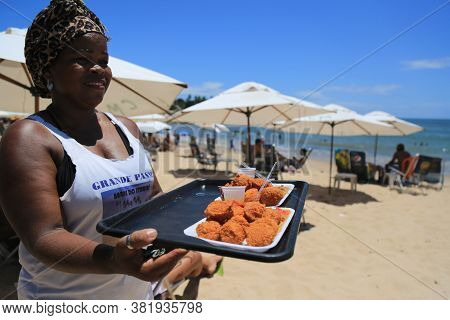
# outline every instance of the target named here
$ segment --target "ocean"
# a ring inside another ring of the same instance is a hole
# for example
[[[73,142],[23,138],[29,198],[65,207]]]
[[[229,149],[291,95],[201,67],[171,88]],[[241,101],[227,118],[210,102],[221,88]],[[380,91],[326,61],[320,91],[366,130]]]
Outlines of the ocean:
[[[418,133],[406,136],[379,136],[376,160],[376,164],[383,165],[389,161],[395,151],[397,144],[403,143],[407,151],[413,155],[420,154],[444,159],[446,175],[450,175],[450,119],[404,119],[421,126],[425,129]],[[252,127],[251,135],[253,144],[256,138],[263,138],[266,144],[274,142],[278,149],[284,154],[289,155],[298,154],[299,147],[309,148],[313,148],[312,158],[324,159],[329,159],[330,141],[330,136],[314,135],[304,135],[297,133],[285,133],[257,127]],[[366,160],[374,163],[375,136],[351,136],[349,137],[335,137],[334,143],[335,149],[342,148],[366,152]],[[231,131],[228,133],[221,133],[217,135],[217,145],[222,147],[224,150],[228,149],[231,138],[233,136],[233,143],[236,149],[239,151],[242,139],[246,140],[247,128],[243,126],[229,126]],[[200,143],[204,143],[206,134],[212,134],[210,130],[200,130],[197,128],[194,133],[198,138]],[[176,130],[187,127],[178,125]]]

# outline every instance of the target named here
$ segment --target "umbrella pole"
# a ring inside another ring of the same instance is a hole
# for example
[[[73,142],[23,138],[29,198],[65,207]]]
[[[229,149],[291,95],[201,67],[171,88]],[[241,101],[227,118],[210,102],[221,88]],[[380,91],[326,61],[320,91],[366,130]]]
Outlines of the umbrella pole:
[[[35,96],[34,99],[35,97],[35,113],[38,113],[39,111],[39,96]]]
[[[253,161],[253,157],[251,155],[251,136],[250,123],[250,119],[251,113],[247,107],[247,112],[245,113],[247,117],[247,133],[248,137],[247,140],[247,161],[249,161],[250,166],[252,166],[254,165]]]
[[[329,174],[329,188],[328,193],[331,194],[331,190],[332,172],[332,162],[333,154],[334,136],[334,128],[335,124],[333,122],[331,125],[331,135],[330,152],[330,157]]]
[[[378,133],[375,138],[375,142],[374,153],[374,164],[376,165],[377,148],[378,144]]]

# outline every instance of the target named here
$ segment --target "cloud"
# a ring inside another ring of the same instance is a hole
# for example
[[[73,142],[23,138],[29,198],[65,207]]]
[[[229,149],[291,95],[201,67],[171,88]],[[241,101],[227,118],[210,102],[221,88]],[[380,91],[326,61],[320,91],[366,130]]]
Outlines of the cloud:
[[[354,94],[359,94],[382,95],[387,95],[401,87],[397,84],[379,84],[377,85],[364,86],[358,85],[350,85],[330,86],[324,89],[330,91],[347,93]]]
[[[404,61],[403,64],[409,69],[417,70],[422,69],[440,69],[450,67],[450,57],[442,57],[444,58],[432,59],[414,60]]]
[[[188,87],[187,89],[183,91],[183,94],[187,95],[188,94],[193,95],[208,96],[206,97],[214,96],[218,94],[222,91],[224,90],[223,85],[223,84],[219,82],[215,82],[210,81],[206,82],[205,82],[200,85],[196,85]]]

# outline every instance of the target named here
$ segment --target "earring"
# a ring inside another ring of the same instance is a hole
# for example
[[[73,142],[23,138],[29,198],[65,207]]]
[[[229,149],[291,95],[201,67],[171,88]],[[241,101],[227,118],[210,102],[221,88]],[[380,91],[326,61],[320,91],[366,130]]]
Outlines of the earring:
[[[53,83],[49,81],[47,85],[48,92],[49,90],[51,92],[52,91],[54,87]]]

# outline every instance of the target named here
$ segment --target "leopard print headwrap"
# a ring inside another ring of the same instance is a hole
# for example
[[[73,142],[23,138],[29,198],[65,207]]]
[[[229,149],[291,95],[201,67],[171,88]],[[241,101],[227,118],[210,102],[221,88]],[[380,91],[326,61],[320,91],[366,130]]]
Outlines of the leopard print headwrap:
[[[84,5],[83,1],[79,0],[52,0],[48,7],[42,10],[35,18],[27,32],[25,42],[25,52],[26,64],[34,82],[35,89],[38,95],[44,98],[50,98],[50,93],[47,88],[47,81],[44,75],[53,61],[66,46],[71,43],[74,38],[89,32],[96,32],[106,36],[106,29],[97,16]]]

